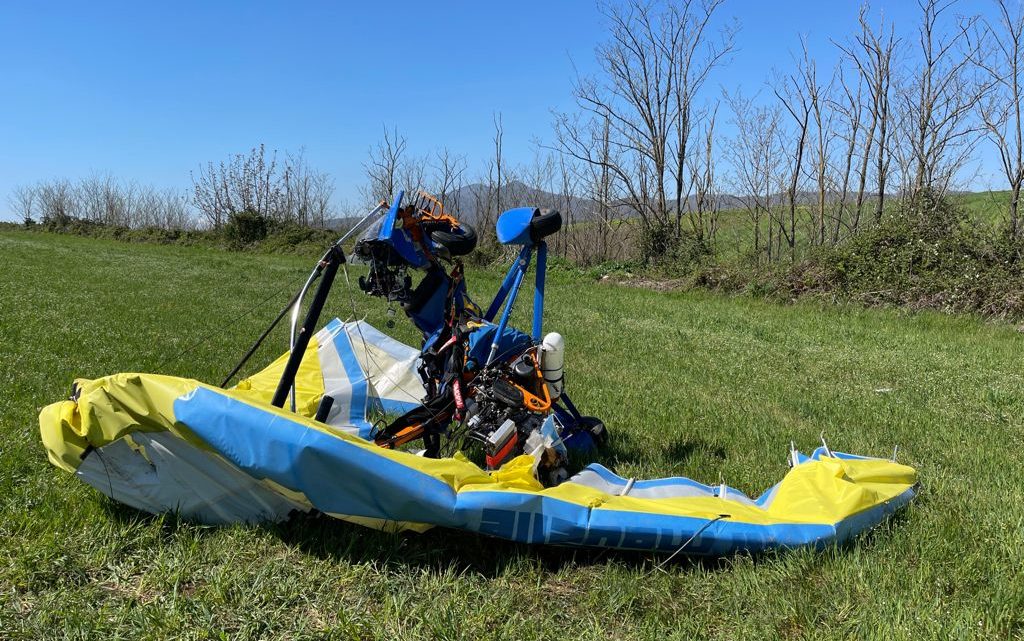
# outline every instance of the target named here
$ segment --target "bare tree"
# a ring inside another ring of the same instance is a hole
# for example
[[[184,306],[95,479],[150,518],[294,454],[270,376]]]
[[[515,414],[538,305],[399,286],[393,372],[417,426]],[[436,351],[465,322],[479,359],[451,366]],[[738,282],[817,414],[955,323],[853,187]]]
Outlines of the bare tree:
[[[472,192],[476,229],[482,245],[488,244],[493,245],[495,241],[495,224],[508,199],[507,187],[513,181],[504,156],[503,142],[504,132],[501,114],[495,114],[493,121],[494,128],[493,143],[493,156],[488,159],[483,175],[478,180]]]
[[[14,188],[8,198],[9,203],[15,214],[21,217],[26,226],[34,223],[38,205],[37,188],[32,186],[22,185]]]
[[[861,6],[859,17],[860,31],[850,44],[836,44],[855,67],[863,80],[868,94],[868,118],[859,166],[859,182],[852,227],[856,230],[859,226],[864,203],[870,162],[874,159],[874,167],[877,183],[877,199],[875,209],[875,219],[880,221],[883,210],[891,156],[892,121],[891,96],[893,73],[893,58],[900,41],[896,38],[894,25],[881,19],[877,30],[868,23],[868,4]]]
[[[851,87],[851,82],[847,80],[842,60],[837,66],[838,83],[841,90],[838,96],[831,99],[832,110],[842,122],[842,128],[839,137],[845,143],[841,160],[841,168],[836,179],[840,193],[834,209],[831,243],[838,243],[844,226],[851,231],[856,232],[856,220],[850,222],[846,220],[846,210],[850,189],[850,181],[861,133],[864,129],[862,122],[863,112],[863,94],[864,80],[861,74],[856,74],[856,84]]]
[[[227,220],[228,216],[236,212],[249,211],[270,218],[280,218],[283,210],[281,203],[283,190],[282,177],[278,166],[276,152],[270,152],[269,159],[263,144],[244,154],[235,154],[227,160],[216,164],[212,162],[200,168],[198,174],[192,174],[194,203],[212,228],[220,228]]]
[[[276,151],[268,154],[261,144],[246,154],[235,154],[220,163],[208,163],[193,174],[193,202],[210,226],[216,229],[226,223],[231,215],[245,211],[254,213],[271,220],[307,225],[323,225],[330,212],[330,203],[335,188],[329,176],[310,167],[306,161],[302,150],[296,153],[286,153],[283,161],[279,163]]]
[[[971,120],[984,93],[984,87],[971,77],[972,61],[977,59],[977,42],[968,37],[977,17],[967,18],[959,29],[941,29],[940,20],[959,0],[918,0],[921,16],[918,41],[921,57],[903,97],[903,107],[907,114],[905,134],[913,164],[912,188],[915,192],[927,188],[943,191],[966,161],[976,142],[978,129]]]
[[[758,106],[753,100],[738,93],[724,95],[733,115],[732,123],[737,133],[726,146],[726,155],[733,172],[732,180],[734,189],[753,226],[752,251],[754,259],[759,263],[763,254],[769,262],[773,258],[774,222],[772,207],[773,203],[773,193],[784,179],[779,172],[783,162],[783,151],[780,143],[781,109],[778,105]]]
[[[191,229],[194,223],[189,207],[189,196],[172,189],[159,190],[152,187],[142,187],[137,190],[136,200],[137,204],[137,213],[134,217],[133,227],[150,227],[171,230]]]
[[[717,189],[714,152],[715,126],[717,115],[717,104],[703,126],[703,154],[695,154],[690,157],[688,163],[694,195],[694,201],[691,218],[692,228],[697,238],[714,244],[718,229],[721,203]]]
[[[592,121],[588,129],[594,156],[600,162],[594,163],[578,163],[576,171],[579,176],[585,201],[590,206],[577,218],[582,223],[569,230],[571,249],[577,261],[587,265],[617,258],[619,253],[613,242],[623,242],[621,235],[621,221],[615,210],[622,200],[617,184],[616,176],[609,167],[620,162],[611,141],[611,122],[606,119],[600,122]]]
[[[676,234],[681,233],[681,219],[685,208],[684,193],[689,191],[683,187],[690,175],[687,166],[689,141],[695,125],[694,101],[714,69],[724,63],[734,48],[734,41],[737,30],[734,24],[724,28],[718,33],[717,41],[710,39],[707,34],[713,16],[725,0],[704,0],[699,4],[693,0],[685,0],[680,4],[670,6],[670,10],[682,27],[677,45],[675,77],[673,93],[675,114],[675,194]],[[696,227],[703,230],[703,224]]]
[[[496,215],[500,214],[503,210],[502,192],[504,159],[503,150],[503,128],[502,115],[499,113],[494,116],[495,133],[493,138],[494,144],[494,163],[492,167],[494,171],[494,179],[488,182],[494,186],[495,212]]]
[[[108,173],[104,175],[95,175],[79,182],[75,188],[78,196],[79,216],[92,222],[110,226],[133,227],[142,226],[143,207],[141,203],[141,187],[133,182],[120,182]]]
[[[407,148],[407,139],[399,134],[397,128],[390,131],[385,126],[383,139],[376,144],[370,151],[368,161],[364,166],[369,182],[368,200],[392,202],[399,187],[400,174],[405,163],[403,157]]]
[[[629,0],[623,4],[602,5],[603,12],[609,23],[609,40],[597,49],[599,75],[577,79],[574,89],[579,115],[558,114],[555,124],[559,150],[576,160],[596,166],[604,161],[591,144],[594,130],[607,122],[609,143],[614,149],[616,162],[605,167],[621,188],[627,205],[640,219],[643,231],[659,237],[654,246],[667,248],[663,235],[678,238],[690,188],[687,161],[692,133],[699,117],[693,102],[714,69],[723,63],[733,47],[734,28],[724,28],[712,42],[709,28],[722,0],[684,0],[680,3]]]
[[[331,200],[335,189],[333,181],[328,174],[312,169],[305,159],[304,150],[293,154],[287,153],[282,173],[280,190],[281,200],[278,206],[280,218],[305,226],[323,227],[331,214]]]
[[[43,222],[63,226],[68,224],[77,217],[78,196],[72,184],[67,179],[58,179],[56,180],[40,182],[36,189],[40,212]]]
[[[453,154],[446,146],[434,154],[434,165],[433,192],[445,209],[456,212],[460,209],[458,200],[463,184],[463,177],[467,169],[467,161],[465,156]]]
[[[194,227],[195,221],[189,208],[189,199],[187,195],[173,189],[167,189],[156,192],[156,207],[153,212],[152,224],[163,229],[190,229]]]
[[[610,23],[610,41],[597,48],[600,77],[578,79],[574,91],[582,118],[561,114],[556,117],[556,132],[560,150],[577,160],[595,165],[603,162],[591,146],[591,122],[608,122],[610,144],[616,149],[618,162],[606,166],[623,188],[632,209],[640,217],[645,228],[668,224],[670,213],[668,202],[670,140],[676,120],[675,84],[679,63],[679,45],[684,27],[678,12],[670,10],[657,11],[654,6],[641,0],[631,0],[623,6],[604,6],[603,10]]]
[[[564,233],[555,236],[555,252],[564,258],[568,257],[569,245],[569,235],[578,217],[579,196],[580,186],[578,173],[567,158],[563,155],[559,155],[557,159],[557,169],[559,180],[558,188],[559,200],[556,206],[562,212]]]
[[[810,57],[806,45],[806,41],[802,41],[803,56],[797,62],[797,72],[783,77],[776,85],[774,93],[793,120],[795,141],[787,145],[792,155],[790,160],[787,191],[788,209],[788,226],[782,223],[779,230],[788,244],[791,260],[796,260],[796,217],[799,181],[801,177],[813,103],[820,93],[817,83],[815,63]]]
[[[999,11],[998,21],[994,24],[986,20],[981,27],[990,47],[976,49],[974,61],[986,77],[991,89],[978,104],[979,115],[987,138],[997,149],[1003,171],[1010,187],[1009,220],[1010,233],[1015,239],[1020,236],[1019,200],[1024,179],[1024,138],[1022,134],[1022,72],[1024,68],[1024,11],[1019,4],[1011,11],[1006,0],[995,0]]]
[[[814,139],[810,150],[814,181],[816,186],[816,198],[813,222],[814,228],[810,236],[812,244],[825,245],[828,236],[827,231],[828,202],[830,190],[833,186],[830,166],[832,153],[832,146],[835,136],[830,96],[833,89],[833,84],[823,85],[819,83],[816,72],[816,64],[813,59],[804,66],[804,84],[808,92]]]

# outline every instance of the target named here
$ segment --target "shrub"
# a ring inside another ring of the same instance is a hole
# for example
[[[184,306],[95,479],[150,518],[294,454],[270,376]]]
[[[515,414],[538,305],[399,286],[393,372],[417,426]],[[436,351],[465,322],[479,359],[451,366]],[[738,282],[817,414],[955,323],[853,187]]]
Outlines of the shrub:
[[[639,249],[645,265],[653,266],[664,272],[679,275],[690,273],[700,264],[713,255],[713,250],[705,240],[688,230],[677,231],[674,222],[658,222],[646,225],[642,228],[639,239]]]
[[[787,271],[783,286],[791,296],[827,292],[871,304],[886,304],[951,311],[973,311],[1003,316],[1024,313],[1021,301],[1022,280],[1017,242],[979,226],[961,209],[933,192],[925,190],[902,203],[876,225],[833,248],[821,250]]]
[[[268,218],[254,211],[244,210],[231,214],[227,223],[224,227],[224,235],[230,247],[234,249],[240,249],[262,240],[267,237],[270,226]]]

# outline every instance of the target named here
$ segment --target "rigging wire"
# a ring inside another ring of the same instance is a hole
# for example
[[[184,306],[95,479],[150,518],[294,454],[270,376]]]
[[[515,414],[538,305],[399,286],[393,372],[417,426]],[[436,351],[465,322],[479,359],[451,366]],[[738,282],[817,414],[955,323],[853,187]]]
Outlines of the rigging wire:
[[[265,305],[284,291],[294,286],[298,278],[280,287],[252,306],[220,325],[213,326],[199,339],[182,350],[177,351],[166,357],[155,367],[153,371],[162,371],[166,365],[178,362],[197,348],[207,343],[214,338],[222,335],[239,321],[252,314]]]

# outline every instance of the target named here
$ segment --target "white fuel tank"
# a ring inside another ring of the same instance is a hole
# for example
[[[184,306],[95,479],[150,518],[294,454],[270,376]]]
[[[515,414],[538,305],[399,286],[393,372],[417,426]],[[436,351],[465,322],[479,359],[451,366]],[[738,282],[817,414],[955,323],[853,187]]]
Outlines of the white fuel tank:
[[[546,334],[542,342],[541,359],[541,369],[552,400],[559,398],[563,390],[564,342],[564,338],[559,333],[554,332]]]

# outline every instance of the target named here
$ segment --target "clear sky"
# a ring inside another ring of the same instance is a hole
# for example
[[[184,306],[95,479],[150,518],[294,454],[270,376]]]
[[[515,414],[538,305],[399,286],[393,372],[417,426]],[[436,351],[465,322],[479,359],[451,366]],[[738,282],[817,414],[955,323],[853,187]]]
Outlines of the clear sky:
[[[304,150],[310,164],[335,176],[338,198],[355,200],[367,150],[380,136],[383,125],[399,127],[416,155],[444,146],[471,158],[470,175],[490,150],[493,113],[503,113],[506,151],[512,163],[528,162],[534,152],[532,141],[551,137],[551,109],[569,110],[574,66],[584,74],[593,68],[593,47],[605,38],[602,18],[593,0],[523,0],[516,2],[102,2],[46,2],[6,0],[0,5],[0,214],[8,211],[7,196],[13,186],[53,177],[79,178],[101,172],[159,187],[188,188],[191,169],[265,142],[269,149]],[[756,93],[776,68],[788,69],[803,33],[824,71],[837,59],[830,37],[845,38],[855,30],[857,0],[730,0],[721,17],[737,19],[741,29],[733,62],[714,77],[711,91],[717,94],[722,86]],[[877,0],[873,3],[912,38],[917,8],[911,0]],[[994,156],[985,146],[983,175],[974,186],[990,186]],[[962,11],[992,10],[987,1],[964,0]]]

